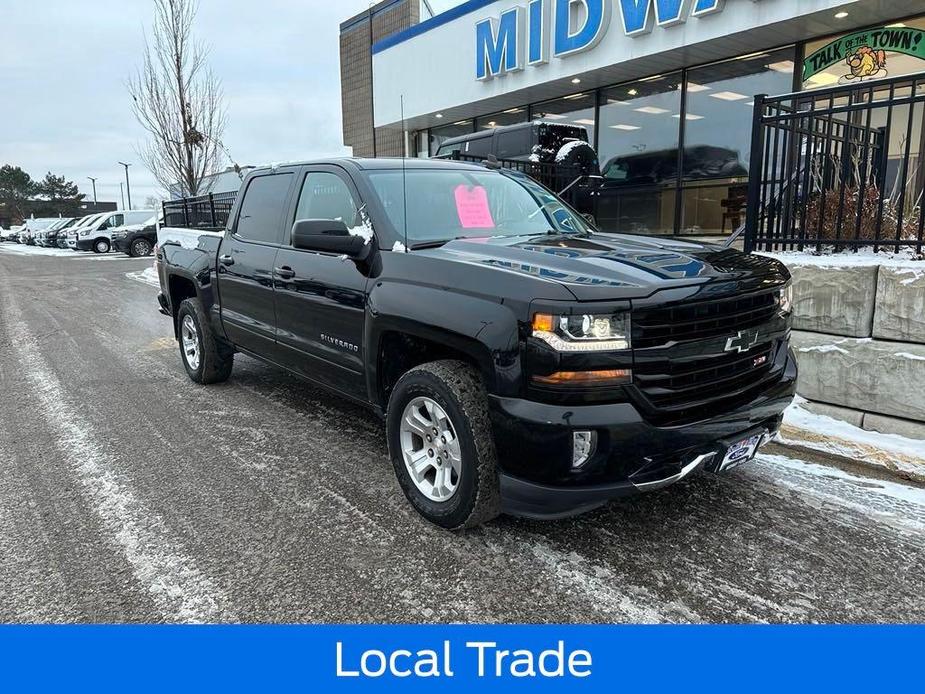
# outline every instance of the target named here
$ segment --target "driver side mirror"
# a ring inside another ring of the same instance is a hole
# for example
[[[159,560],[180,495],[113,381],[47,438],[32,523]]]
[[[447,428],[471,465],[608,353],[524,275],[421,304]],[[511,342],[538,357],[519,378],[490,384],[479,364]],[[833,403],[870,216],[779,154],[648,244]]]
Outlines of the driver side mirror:
[[[351,258],[360,258],[366,250],[366,240],[361,236],[350,234],[348,229],[344,222],[339,220],[325,220],[310,219],[296,221],[292,227],[291,242],[293,247],[297,249],[344,255]]]

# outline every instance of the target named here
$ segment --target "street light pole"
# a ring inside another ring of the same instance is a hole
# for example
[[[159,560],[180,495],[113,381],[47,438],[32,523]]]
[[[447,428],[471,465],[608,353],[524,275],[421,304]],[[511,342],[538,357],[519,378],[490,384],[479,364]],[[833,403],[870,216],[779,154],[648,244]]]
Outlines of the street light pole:
[[[93,190],[94,204],[97,204],[97,199],[96,182],[97,178],[92,177],[88,177],[88,179],[92,181]]]
[[[131,196],[128,169],[131,164],[125,163],[120,161],[119,164],[125,168],[126,186],[126,192],[128,200],[128,209],[131,209],[132,204],[131,200]]]
[[[120,187],[120,194],[122,207],[123,211],[126,209],[125,205],[124,186],[122,182],[119,183]]]

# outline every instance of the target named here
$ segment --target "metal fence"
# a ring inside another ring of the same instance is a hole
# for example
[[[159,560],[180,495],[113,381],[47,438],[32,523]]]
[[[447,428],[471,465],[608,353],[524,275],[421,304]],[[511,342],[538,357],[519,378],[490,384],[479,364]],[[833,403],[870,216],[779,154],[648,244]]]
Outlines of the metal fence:
[[[925,117],[925,73],[905,77],[858,83],[776,97],[757,96],[755,100],[746,227],[746,250],[821,250],[828,247],[838,251],[863,247],[894,250],[912,248],[921,255],[925,228]]]
[[[225,227],[236,197],[237,192],[226,192],[176,200],[167,201],[163,203],[164,218],[164,226],[206,229],[221,229]]]

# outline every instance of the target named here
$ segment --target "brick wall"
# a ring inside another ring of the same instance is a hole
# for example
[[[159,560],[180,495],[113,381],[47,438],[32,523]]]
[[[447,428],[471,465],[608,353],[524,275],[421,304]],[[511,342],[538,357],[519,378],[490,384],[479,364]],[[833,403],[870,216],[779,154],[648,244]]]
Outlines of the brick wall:
[[[400,129],[377,129],[373,144],[372,62],[371,45],[419,22],[420,0],[384,0],[368,10],[341,24],[340,46],[343,128],[344,144],[353,148],[354,155],[363,157],[401,156],[403,152],[403,138]]]

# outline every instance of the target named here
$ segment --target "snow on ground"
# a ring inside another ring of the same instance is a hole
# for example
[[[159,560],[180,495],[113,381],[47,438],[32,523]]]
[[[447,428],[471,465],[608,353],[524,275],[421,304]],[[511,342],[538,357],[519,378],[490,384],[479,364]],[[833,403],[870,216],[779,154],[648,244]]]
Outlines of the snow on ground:
[[[914,273],[925,272],[925,261],[910,248],[905,249],[898,253],[884,252],[873,253],[873,247],[864,247],[855,252],[848,251],[837,253],[833,253],[829,250],[819,254],[804,251],[756,252],[756,254],[775,258],[790,266],[810,266],[822,268],[883,266],[896,267],[906,267]]]
[[[805,495],[813,496],[825,502],[853,509],[895,526],[920,532],[925,530],[925,488],[855,475],[835,467],[808,462],[778,455],[760,454],[753,463],[754,469],[761,473],[767,471],[773,478],[773,484],[791,489]]]
[[[91,260],[138,260],[114,251],[104,254],[100,254],[69,249],[50,248],[9,243],[2,243],[0,247],[0,254],[20,256],[43,257],[52,257]]]
[[[159,289],[160,285],[158,275],[153,265],[140,271],[126,273],[127,278],[152,286]]]
[[[76,251],[69,249],[49,248],[11,243],[4,243],[0,245],[0,252],[12,255],[45,256],[79,256]]]
[[[917,478],[925,478],[925,441],[865,430],[838,419],[813,413],[801,406],[807,401],[798,397],[785,413],[781,443],[800,446],[909,474]]]

